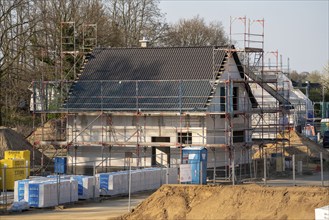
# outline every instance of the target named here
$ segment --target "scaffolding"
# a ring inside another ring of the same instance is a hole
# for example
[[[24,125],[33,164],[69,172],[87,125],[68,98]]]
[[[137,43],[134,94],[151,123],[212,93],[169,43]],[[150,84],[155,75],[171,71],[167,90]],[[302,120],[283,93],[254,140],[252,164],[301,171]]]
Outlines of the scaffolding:
[[[275,145],[275,154],[279,154],[284,155],[286,143],[290,146],[290,131],[292,127],[290,112],[295,106],[290,103],[289,90],[292,88],[287,88],[286,83],[279,81],[280,74],[283,74],[282,61],[279,67],[279,55],[278,51],[264,52],[264,29],[265,23],[264,19],[257,20],[253,20],[242,17],[230,18],[230,42],[232,43],[234,38],[236,44],[242,46],[236,50],[239,55],[245,75],[244,79],[245,83],[249,83],[254,93],[259,106],[251,112],[246,112],[247,116],[252,118],[252,129],[253,144],[258,146],[260,152],[260,157],[267,157],[266,149],[269,144]],[[271,58],[275,60],[273,65],[271,62]],[[267,64],[265,59],[269,59]],[[288,131],[288,135],[284,134]]]
[[[84,53],[88,53],[92,52],[92,51],[97,45],[97,24],[84,24],[82,25],[83,33],[83,44],[82,49]]]
[[[67,119],[68,111],[57,111],[67,99],[71,86],[78,78],[80,74],[76,69],[82,70],[87,61],[90,54],[97,44],[97,24],[82,24],[82,47],[77,47],[77,35],[78,35],[75,22],[69,22],[65,21],[60,23],[60,55],[59,59],[60,67],[59,80],[53,81],[34,81],[31,88],[33,95],[30,108],[33,109],[33,115],[40,114],[41,124],[39,132],[37,128],[32,138],[33,145],[33,149],[36,150],[46,151],[51,145],[55,151],[52,155],[66,155],[66,149],[64,150],[61,142],[65,141],[67,133]],[[60,114],[59,121],[52,120],[47,124],[49,114],[50,115],[57,118]],[[46,167],[42,156],[41,167]],[[77,144],[67,142],[67,146],[73,145],[77,147]],[[33,124],[35,124],[35,117],[33,117]],[[40,135],[42,137],[36,137],[36,133]],[[59,148],[61,152],[57,152]],[[47,142],[46,144],[41,142]],[[56,126],[53,125],[55,122]]]
[[[253,20],[247,19],[245,15],[244,17],[230,17],[230,28],[229,39],[231,46],[234,40],[238,47],[232,51],[232,49],[228,50],[231,55],[233,51],[239,54],[239,58],[242,62],[239,64],[244,74],[243,79],[245,84],[256,83],[260,85],[264,84],[263,76],[264,46],[264,20]],[[228,116],[225,121],[228,125],[230,137],[229,138],[230,151],[230,159],[233,185],[234,184],[235,170],[235,151],[233,143],[234,125],[231,118],[234,116],[234,104],[230,104],[231,108],[228,112]],[[255,114],[249,110],[253,109],[249,106],[246,106],[243,113],[244,121],[244,128],[248,128],[243,132],[248,134],[248,136],[252,136],[251,132],[256,128],[250,131],[250,118]],[[263,116],[264,110],[262,109],[263,105],[263,99],[257,100],[260,110],[259,115],[261,120],[265,119]],[[234,97],[232,89],[237,82],[229,78],[227,83],[229,86],[231,97]],[[254,23],[260,24],[260,30],[255,33],[251,31]],[[251,141],[245,145],[245,149],[249,151],[249,156],[252,145]],[[261,134],[265,133],[264,132],[263,128],[261,128]],[[243,103],[248,103],[245,99]],[[261,95],[263,98],[263,89]],[[232,102],[232,98],[228,102]],[[250,171],[251,173],[251,166]]]
[[[75,174],[78,161],[77,156],[80,146],[89,146],[100,147],[101,159],[95,166],[105,170],[112,165],[113,147],[134,147],[137,159],[136,166],[141,166],[143,156],[145,166],[147,147],[153,146],[157,148],[176,147],[180,153],[182,148],[188,146],[203,146],[212,150],[216,164],[216,153],[224,152],[225,160],[224,164],[225,174],[234,184],[236,180],[236,163],[250,164],[252,155],[252,146],[257,143],[262,153],[267,143],[281,144],[283,150],[286,142],[278,137],[279,131],[289,131],[290,123],[280,123],[280,118],[290,117],[289,89],[285,88],[285,83],[278,85],[278,74],[282,72],[282,64],[280,69],[278,61],[278,51],[264,53],[264,20],[251,20],[244,17],[230,19],[230,46],[226,48],[214,46],[212,63],[213,79],[204,81],[212,86],[210,94],[204,97],[197,97],[208,99],[203,109],[196,111],[192,109],[183,109],[182,100],[190,97],[182,96],[182,83],[193,81],[175,80],[169,80],[172,84],[177,85],[177,96],[160,97],[152,96],[153,99],[177,99],[177,104],[175,108],[144,112],[138,107],[142,97],[139,93],[139,87],[144,83],[161,83],[165,81],[139,80],[121,80],[119,84],[135,85],[135,94],[129,98],[134,99],[137,107],[133,112],[123,108],[113,111],[104,107],[105,101],[111,98],[116,100],[120,97],[103,95],[103,91],[110,85],[117,82],[103,80],[98,83],[101,93],[101,110],[87,113],[83,109],[71,111],[66,103],[68,95],[72,95],[69,89],[78,80],[80,75],[77,71],[78,55],[82,53],[83,61],[78,71],[82,72],[90,54],[97,45],[97,26],[92,24],[82,25],[83,35],[82,48],[76,48],[76,38],[75,22],[61,22],[61,82],[33,82],[33,112],[44,114],[61,114],[59,137],[45,138],[45,121],[42,121],[42,127],[41,136],[35,144],[40,146],[53,145],[59,150],[54,155],[73,154],[71,172]],[[249,84],[252,90],[256,87],[260,87],[261,91],[258,100],[258,108],[254,108],[247,90],[241,95],[238,88],[246,88]],[[232,47],[233,39],[239,46],[233,27],[238,21],[244,30],[236,35],[242,36],[242,47]],[[237,64],[238,71],[244,75],[241,79],[235,79],[231,77],[231,68]],[[63,62],[66,56],[73,57],[73,65],[66,73]],[[152,140],[152,130],[157,130],[161,134],[169,134],[169,140],[164,138]],[[273,66],[269,58],[267,66],[264,62],[266,55],[276,58]],[[267,103],[265,93],[275,98],[274,103]],[[218,54],[224,50],[225,56],[223,61],[218,62]],[[212,129],[206,129],[206,119],[212,120]],[[118,119],[122,121],[131,120],[131,125],[118,124]],[[224,127],[219,127],[216,123],[220,119],[224,119]],[[86,118],[78,122],[78,117],[84,118],[86,114],[93,117],[90,120]],[[258,25],[259,32],[252,32],[254,25]],[[156,123],[150,122],[150,118],[156,119]],[[49,95],[49,91],[53,94],[60,94],[59,99],[57,95]],[[253,141],[257,133],[259,140]],[[253,171],[250,165],[249,169],[250,175]],[[216,166],[214,167],[214,178],[216,174]],[[237,118],[243,121],[237,124]],[[226,78],[221,78],[226,72]],[[127,158],[132,156],[127,154]]]

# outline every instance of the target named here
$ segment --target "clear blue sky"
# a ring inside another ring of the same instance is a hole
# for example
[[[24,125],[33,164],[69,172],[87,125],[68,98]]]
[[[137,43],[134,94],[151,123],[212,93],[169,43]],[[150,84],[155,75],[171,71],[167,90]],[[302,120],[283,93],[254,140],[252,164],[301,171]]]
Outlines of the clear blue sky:
[[[245,16],[251,19],[265,19],[265,51],[273,51],[278,50],[279,54],[282,54],[283,60],[283,64],[287,66],[287,58],[290,57],[290,69],[300,72],[306,71],[309,72],[316,70],[321,72],[329,60],[329,0],[279,1],[237,1],[233,0],[229,1],[219,0],[160,0],[160,8],[162,12],[166,14],[167,22],[172,23],[176,22],[181,18],[191,18],[197,15],[204,18],[206,22],[215,21],[221,21],[225,31],[228,35],[230,24],[230,16],[235,17],[241,17]],[[236,32],[242,27],[241,23],[234,22],[232,26]],[[268,55],[266,59],[270,58],[273,65],[275,56]],[[255,28],[255,32],[260,31]]]

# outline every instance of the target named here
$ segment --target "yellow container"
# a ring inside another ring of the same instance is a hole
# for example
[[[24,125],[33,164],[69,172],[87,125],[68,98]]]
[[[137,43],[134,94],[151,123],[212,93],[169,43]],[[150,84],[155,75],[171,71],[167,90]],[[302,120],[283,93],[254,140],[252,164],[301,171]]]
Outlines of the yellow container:
[[[24,159],[25,161],[27,160],[30,167],[30,151],[28,150],[24,150],[22,151],[5,151],[4,154],[4,159]],[[29,166],[28,173],[30,173],[30,168]],[[25,163],[24,166],[26,165]]]
[[[17,158],[24,159],[30,161],[30,152],[29,150],[26,150],[22,151],[5,151],[4,154],[4,159],[10,159]]]
[[[16,180],[20,180],[25,179],[28,175],[26,174],[30,173],[26,167],[26,160],[22,159],[3,159],[1,160],[0,161],[0,178],[1,176],[0,184],[0,188],[3,189],[3,177],[5,180],[5,185],[7,190],[14,190],[14,183]],[[6,169],[5,167],[6,164]]]

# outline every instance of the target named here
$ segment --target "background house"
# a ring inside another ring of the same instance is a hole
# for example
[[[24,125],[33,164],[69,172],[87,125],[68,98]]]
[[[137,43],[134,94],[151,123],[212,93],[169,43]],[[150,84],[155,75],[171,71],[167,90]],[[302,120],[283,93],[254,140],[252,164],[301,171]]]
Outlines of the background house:
[[[252,123],[255,130],[253,133],[253,139],[272,139],[276,138],[278,132],[282,132],[284,128],[288,126],[292,128],[295,128],[301,132],[301,128],[304,127],[308,117],[313,114],[313,105],[310,99],[302,92],[298,88],[294,88],[290,79],[282,72],[272,72],[267,74],[267,76],[272,76],[272,83],[268,83],[269,86],[276,91],[289,102],[289,108],[284,111],[279,111],[280,105],[277,99],[262,87],[256,84],[249,84],[257,101],[262,109],[272,109],[272,111],[265,111],[262,122],[260,119],[260,115],[254,114],[253,116]]]

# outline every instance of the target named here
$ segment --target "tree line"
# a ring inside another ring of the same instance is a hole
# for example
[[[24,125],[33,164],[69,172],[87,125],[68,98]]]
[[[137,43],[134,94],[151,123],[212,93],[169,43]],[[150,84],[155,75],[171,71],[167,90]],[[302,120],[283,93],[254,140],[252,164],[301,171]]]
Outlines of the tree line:
[[[329,102],[329,60],[328,63],[325,65],[321,71],[303,72],[298,73],[297,71],[292,71],[289,75],[290,79],[294,82],[295,86],[295,87],[299,88],[302,92],[306,93],[306,82],[310,83],[309,84],[309,98],[314,102],[323,102],[321,101]]]
[[[97,46],[106,47],[138,47],[140,38],[147,37],[153,46],[185,46],[208,45],[221,45],[226,43],[226,37],[220,22],[206,23],[203,18],[197,16],[191,19],[182,19],[173,24],[168,24],[165,19],[165,15],[159,10],[159,0],[0,0],[0,125],[13,126],[17,123],[31,120],[28,116],[28,105],[31,93],[28,89],[33,80],[57,80],[61,78],[60,74],[61,68],[71,78],[69,71],[72,65],[79,65],[72,62],[72,57],[68,56],[61,62],[61,52],[63,45],[63,35],[74,34],[76,50],[81,50],[83,39],[82,35],[84,24],[97,24]],[[62,22],[74,22],[75,26],[74,33],[68,28],[63,32]],[[77,61],[82,54],[75,54]],[[70,47],[69,43],[63,47]]]
[[[29,88],[33,80],[58,80],[62,78],[61,70],[68,79],[73,79],[75,74],[70,72],[73,64],[78,70],[82,54],[74,54],[74,60],[71,55],[64,58],[60,55],[63,49],[72,50],[69,37],[64,39],[67,44],[63,45],[63,35],[74,35],[75,41],[75,50],[80,51],[84,48],[84,24],[97,24],[97,46],[104,47],[138,47],[140,38],[147,37],[150,42],[151,46],[185,46],[228,45],[228,38],[220,21],[207,22],[201,17],[197,15],[190,19],[180,19],[176,22],[170,24],[165,20],[165,15],[159,8],[159,0],[0,0],[0,126],[15,126],[19,124],[31,123],[31,116],[29,112],[29,104],[31,92]],[[69,26],[64,28],[62,22],[74,22],[74,30]]]

